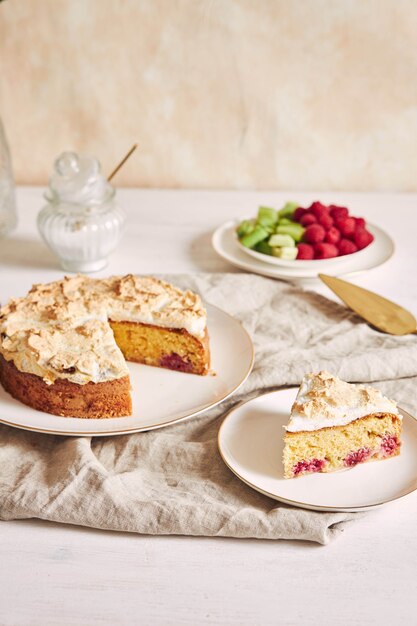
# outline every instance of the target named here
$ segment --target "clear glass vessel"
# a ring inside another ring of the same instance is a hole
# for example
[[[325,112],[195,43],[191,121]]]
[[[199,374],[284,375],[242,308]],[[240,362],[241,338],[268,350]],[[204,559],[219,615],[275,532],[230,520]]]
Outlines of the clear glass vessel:
[[[118,245],[121,237],[125,220],[124,213],[117,204],[115,198],[115,191],[102,176],[99,163],[96,159],[78,157],[75,153],[63,153],[56,161],[53,175],[50,180],[50,184],[45,196],[47,203],[38,215],[38,228],[45,242],[59,258],[63,269],[72,272],[94,272],[102,269],[108,264],[108,257]]]
[[[15,198],[15,191],[12,173],[10,154],[3,127],[2,123],[0,118],[0,237],[6,236],[14,229],[17,224],[17,218]]]

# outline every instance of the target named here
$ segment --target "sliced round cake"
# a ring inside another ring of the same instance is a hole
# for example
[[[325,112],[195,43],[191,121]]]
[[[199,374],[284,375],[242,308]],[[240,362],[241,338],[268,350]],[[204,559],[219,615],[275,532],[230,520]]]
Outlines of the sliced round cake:
[[[0,382],[12,396],[33,408],[58,415],[86,418],[101,418],[131,415],[130,381],[126,360],[202,375],[208,374],[210,359],[206,312],[198,295],[189,291],[183,291],[161,280],[152,277],[130,275],[96,279],[78,275],[47,284],[36,284],[25,297],[12,300],[0,310]]]

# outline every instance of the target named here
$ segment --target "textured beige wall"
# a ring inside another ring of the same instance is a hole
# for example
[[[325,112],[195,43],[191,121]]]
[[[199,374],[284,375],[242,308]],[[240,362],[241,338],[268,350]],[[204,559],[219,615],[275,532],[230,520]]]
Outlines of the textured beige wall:
[[[384,189],[417,190],[417,0],[7,0],[0,4],[0,108],[12,148],[17,181],[28,183],[45,183],[53,158],[64,148],[99,155],[107,172],[135,140],[141,147],[117,179],[118,184],[159,187],[317,189]]]

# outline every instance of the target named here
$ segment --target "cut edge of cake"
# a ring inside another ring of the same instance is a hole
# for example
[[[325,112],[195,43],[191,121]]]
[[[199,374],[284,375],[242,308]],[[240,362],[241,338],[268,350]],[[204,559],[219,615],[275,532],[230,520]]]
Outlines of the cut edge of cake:
[[[114,321],[110,319],[109,323],[113,331],[116,342],[126,360],[130,362],[135,362],[176,371],[204,376],[209,373],[210,360],[209,337],[207,328],[202,338],[191,335],[187,330],[161,327],[153,325],[127,321]]]
[[[402,419],[395,402],[383,396],[381,392],[372,387],[347,383],[327,372],[322,371],[317,374],[311,373],[304,377],[291,411],[290,419],[285,429],[283,458],[284,470],[284,478],[288,479],[316,472],[326,473],[351,468],[360,463],[390,458],[400,454],[401,441]]]

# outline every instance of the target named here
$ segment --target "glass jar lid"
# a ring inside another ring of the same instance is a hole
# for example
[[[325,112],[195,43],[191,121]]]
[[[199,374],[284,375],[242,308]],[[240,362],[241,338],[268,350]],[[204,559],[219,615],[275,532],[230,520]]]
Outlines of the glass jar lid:
[[[66,203],[87,206],[95,206],[106,202],[110,197],[114,195],[114,189],[108,182],[102,173],[100,163],[96,158],[87,156],[83,157],[74,152],[64,152],[55,160],[53,172],[49,180],[49,186],[44,197],[50,202],[57,203]]]

